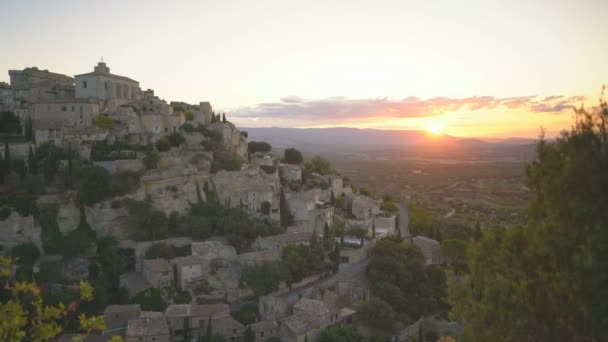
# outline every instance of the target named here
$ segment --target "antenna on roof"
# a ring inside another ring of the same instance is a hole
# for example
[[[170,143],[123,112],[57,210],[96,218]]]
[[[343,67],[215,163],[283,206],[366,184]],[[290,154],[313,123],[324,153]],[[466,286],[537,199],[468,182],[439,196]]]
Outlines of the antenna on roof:
[[[104,60],[102,56],[101,58],[101,62],[104,62]]]

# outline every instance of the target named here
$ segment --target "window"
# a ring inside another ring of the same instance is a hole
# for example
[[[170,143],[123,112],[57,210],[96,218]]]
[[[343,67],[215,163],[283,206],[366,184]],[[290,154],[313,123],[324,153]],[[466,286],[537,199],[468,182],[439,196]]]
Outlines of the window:
[[[75,108],[74,106],[71,106],[71,111],[74,112]]]
[[[264,337],[264,333],[263,330],[260,334],[260,337]]]
[[[83,84],[83,88],[87,88],[87,82],[85,81],[83,81],[82,86]]]
[[[108,82],[106,81],[104,85],[105,89],[108,89]]]
[[[67,106],[62,106],[61,109],[63,112],[67,111]]]

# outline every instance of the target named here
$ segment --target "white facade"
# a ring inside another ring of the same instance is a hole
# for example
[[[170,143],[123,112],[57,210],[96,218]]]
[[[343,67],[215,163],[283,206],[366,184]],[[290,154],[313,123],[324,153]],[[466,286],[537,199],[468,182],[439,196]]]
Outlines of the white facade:
[[[87,98],[91,97],[106,101],[110,109],[115,108],[123,104],[142,98],[143,94],[139,86],[139,82],[123,76],[115,75],[110,73],[110,68],[103,62],[99,62],[92,72],[75,76],[75,94],[76,98]]]

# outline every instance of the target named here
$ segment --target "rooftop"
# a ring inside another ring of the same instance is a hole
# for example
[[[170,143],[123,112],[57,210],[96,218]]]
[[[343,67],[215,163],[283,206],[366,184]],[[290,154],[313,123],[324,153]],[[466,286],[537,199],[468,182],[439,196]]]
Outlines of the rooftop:
[[[329,311],[327,307],[323,301],[313,299],[305,298],[301,298],[293,307],[295,313],[296,310],[304,312],[310,313],[320,317],[329,313]]]
[[[201,304],[203,305],[195,304],[175,304],[173,305],[169,305],[165,311],[165,316],[173,318],[174,317],[210,317],[217,318],[231,315],[230,314],[230,307],[226,304]]]
[[[311,330],[317,328],[321,325],[321,318],[313,314],[305,312],[300,312],[295,314],[284,319],[282,323],[284,325],[292,331],[297,335],[305,334]]]
[[[133,320],[129,320],[127,326],[126,337],[136,336],[148,336],[169,335],[169,330],[166,322],[163,317],[157,318],[144,317]]]
[[[258,241],[264,241],[283,244],[301,242],[310,240],[312,236],[312,232],[296,232],[292,233],[287,233],[269,236],[263,237],[258,237]]]
[[[143,268],[149,270],[153,272],[167,272],[172,271],[172,267],[166,259],[159,258],[155,258],[157,259],[153,259],[145,260],[143,262]]]

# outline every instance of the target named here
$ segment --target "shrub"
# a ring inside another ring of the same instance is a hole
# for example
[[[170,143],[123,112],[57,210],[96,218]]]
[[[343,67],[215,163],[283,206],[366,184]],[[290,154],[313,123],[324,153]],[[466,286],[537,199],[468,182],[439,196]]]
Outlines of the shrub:
[[[21,134],[22,130],[19,118],[11,111],[2,111],[0,114],[0,133],[8,133]]]
[[[11,209],[8,207],[3,207],[1,208],[0,209],[0,222],[1,220],[5,220],[10,216],[11,212]]]
[[[240,170],[241,166],[243,162],[241,158],[235,154],[231,152],[227,151],[220,151],[215,153],[214,154],[214,158],[211,167],[211,172],[214,173],[220,170],[233,171]]]
[[[269,152],[273,149],[269,143],[265,142],[252,141],[248,143],[248,153],[251,154],[258,152]]]
[[[141,310],[154,311],[164,311],[166,304],[161,295],[159,289],[154,288],[138,293],[133,299],[134,303],[141,305]]]
[[[111,203],[111,208],[116,209],[118,209],[124,207],[124,202],[120,200],[113,200]]]
[[[268,174],[274,174],[276,171],[276,166],[272,165],[261,165],[260,168],[265,172]]]
[[[111,118],[106,115],[101,114],[96,116],[93,119],[93,123],[94,125],[104,129],[114,129],[118,122],[114,119]]]
[[[262,214],[267,215],[269,215],[271,210],[271,203],[267,201],[264,201],[261,206],[261,210]]]
[[[164,138],[159,139],[155,144],[157,150],[161,152],[165,152],[170,150],[171,146],[170,141],[169,143],[168,139],[163,137]]]
[[[91,205],[99,202],[105,199],[111,192],[110,186],[111,176],[107,170],[98,166],[88,166],[83,171],[80,189],[80,199],[83,203]]]
[[[172,147],[177,147],[181,145],[185,142],[185,140],[184,136],[179,133],[175,132],[173,133],[171,133],[167,138]]]
[[[304,160],[302,153],[298,150],[294,148],[289,148],[284,151],[284,160],[286,163],[293,164],[301,164]]]
[[[12,258],[18,258],[18,264],[33,264],[40,256],[40,252],[39,248],[35,245],[31,243],[24,243],[13,247],[12,252]]]
[[[193,121],[194,119],[194,113],[191,111],[186,111],[184,114],[186,120],[189,121]]]
[[[186,122],[181,126],[181,130],[182,130],[189,133],[196,131],[196,128],[190,123]]]
[[[145,168],[149,170],[157,167],[159,162],[160,158],[159,154],[153,151],[147,154],[143,159],[143,161]]]

